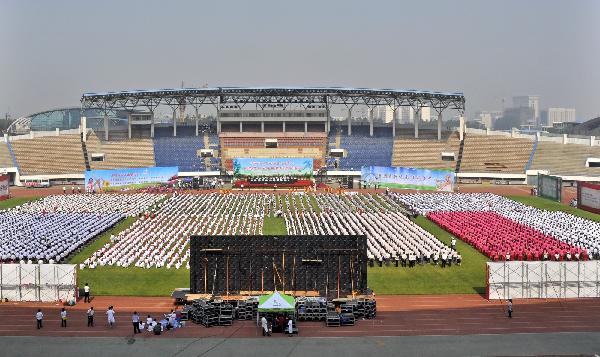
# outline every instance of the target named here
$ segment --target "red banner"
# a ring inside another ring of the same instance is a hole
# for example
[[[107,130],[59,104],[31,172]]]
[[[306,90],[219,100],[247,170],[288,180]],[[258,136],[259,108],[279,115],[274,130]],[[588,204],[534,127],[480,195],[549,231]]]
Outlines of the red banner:
[[[7,175],[0,175],[0,200],[4,200],[9,198],[9,176]]]

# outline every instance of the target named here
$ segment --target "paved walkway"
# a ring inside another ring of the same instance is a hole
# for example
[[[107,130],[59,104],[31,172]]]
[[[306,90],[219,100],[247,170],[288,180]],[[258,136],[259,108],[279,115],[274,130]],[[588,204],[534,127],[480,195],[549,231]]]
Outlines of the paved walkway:
[[[335,338],[304,338],[296,337],[276,339],[266,338],[255,339],[225,338],[184,339],[162,338],[94,338],[0,337],[0,356],[42,356],[46,357],[61,356],[82,356],[91,357],[110,356],[178,357],[201,356],[251,356],[262,357],[266,355],[299,357],[308,356],[416,356],[449,357],[453,356],[505,356],[580,355],[591,356],[600,353],[600,333],[551,333],[545,334],[470,335],[462,336],[421,336],[387,337]]]

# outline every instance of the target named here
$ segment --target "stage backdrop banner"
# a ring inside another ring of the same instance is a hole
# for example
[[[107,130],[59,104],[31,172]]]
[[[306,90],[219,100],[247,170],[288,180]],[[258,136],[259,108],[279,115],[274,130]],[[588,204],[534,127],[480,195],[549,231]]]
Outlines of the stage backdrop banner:
[[[441,170],[417,168],[368,166],[361,169],[361,178],[364,183],[370,187],[376,184],[380,187],[386,187],[400,189],[431,190],[432,191],[452,191],[455,178],[455,173],[451,170]]]
[[[600,184],[596,184],[587,182],[578,182],[577,189],[577,202],[578,208],[588,211],[600,214]]]
[[[9,197],[9,176],[7,175],[0,175],[0,200],[8,199]]]
[[[261,176],[291,176],[300,179],[311,179],[313,175],[313,158],[234,158],[233,162],[234,174],[234,179],[238,179]]]
[[[85,175],[86,189],[89,191],[96,191],[127,188],[141,188],[168,182],[176,178],[178,174],[178,167],[158,167],[132,168],[109,170],[96,170],[86,171]]]

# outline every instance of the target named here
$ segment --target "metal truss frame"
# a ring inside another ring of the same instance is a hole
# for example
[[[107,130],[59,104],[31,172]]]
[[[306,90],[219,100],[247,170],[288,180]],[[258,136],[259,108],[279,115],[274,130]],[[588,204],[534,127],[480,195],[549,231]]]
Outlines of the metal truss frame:
[[[15,301],[44,301],[48,302],[55,301],[64,300],[75,297],[77,287],[76,283],[75,266],[68,264],[0,264],[0,298],[5,298]]]
[[[510,262],[488,262],[488,299],[529,298],[567,298],[600,297],[600,261],[540,262],[533,262],[514,261]]]
[[[106,113],[110,110],[145,108],[152,113],[160,104],[175,108],[188,105],[193,106],[197,112],[202,105],[211,105],[219,109],[221,105],[231,104],[237,106],[241,109],[250,103],[263,111],[268,105],[275,104],[279,105],[285,110],[293,104],[305,108],[310,105],[321,104],[328,108],[332,105],[345,105],[348,109],[360,104],[372,108],[376,106],[389,106],[395,110],[400,107],[411,107],[416,110],[425,106],[431,107],[439,114],[448,109],[458,110],[463,115],[465,108],[465,98],[463,93],[449,93],[425,91],[389,89],[348,88],[326,87],[298,88],[274,87],[218,87],[214,88],[193,88],[131,91],[96,93],[84,93],[81,99],[81,110],[98,109]]]

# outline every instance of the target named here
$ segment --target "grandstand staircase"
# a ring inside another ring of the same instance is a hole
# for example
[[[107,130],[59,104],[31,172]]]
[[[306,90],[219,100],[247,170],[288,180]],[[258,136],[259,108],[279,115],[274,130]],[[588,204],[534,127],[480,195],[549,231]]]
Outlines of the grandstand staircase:
[[[7,146],[11,159],[14,165],[20,173],[20,168],[15,154],[12,147],[10,140],[6,142]]]
[[[205,131],[203,135],[204,149],[210,149],[210,145],[208,131]],[[204,158],[204,164],[206,169],[210,168],[210,164],[211,164],[210,158]]]
[[[340,149],[341,147],[341,130],[339,127],[336,133],[335,142],[335,147],[336,149]]]
[[[456,162],[455,173],[461,172],[460,171],[461,163],[463,154],[464,146],[464,138],[463,136],[463,140],[460,141],[459,150],[458,156]]]
[[[530,170],[530,169],[532,165],[535,154],[537,149],[538,143],[537,137],[535,141],[534,141],[532,150],[529,158],[527,163],[525,167],[525,171]]]
[[[83,133],[80,134],[80,135],[82,147],[82,151],[83,153],[86,171],[90,171],[91,170],[91,166],[90,165],[86,142],[83,139]]]

